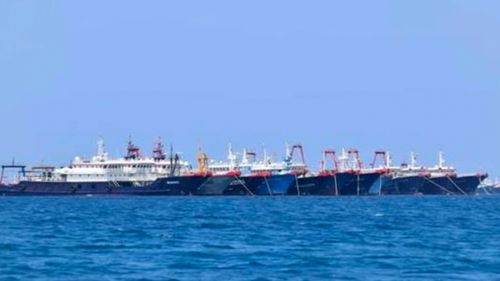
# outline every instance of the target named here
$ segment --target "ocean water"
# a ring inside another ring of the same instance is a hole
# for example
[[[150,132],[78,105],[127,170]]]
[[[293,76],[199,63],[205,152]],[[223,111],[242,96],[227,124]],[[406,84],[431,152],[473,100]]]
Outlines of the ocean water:
[[[396,196],[390,197],[144,197],[0,197],[0,280],[342,280],[500,280],[500,196]]]

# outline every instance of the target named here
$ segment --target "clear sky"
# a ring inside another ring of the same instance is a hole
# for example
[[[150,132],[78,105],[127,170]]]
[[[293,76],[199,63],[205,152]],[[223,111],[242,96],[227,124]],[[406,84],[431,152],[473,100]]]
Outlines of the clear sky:
[[[155,136],[161,136],[193,162],[199,143],[214,158],[225,158],[227,142],[239,149],[245,146],[258,151],[262,145],[282,156],[285,142],[304,144],[308,163],[316,169],[322,148],[358,147],[368,163],[375,149],[388,149],[398,161],[407,160],[410,151],[416,151],[422,164],[435,164],[438,150],[444,150],[449,162],[464,171],[486,170],[494,175],[500,175],[500,1],[441,0],[395,1],[188,1],[36,1],[0,0],[0,116],[2,120],[0,144],[0,161],[9,163],[13,157],[26,164],[45,163],[66,164],[76,155],[89,156],[94,154],[96,140],[100,135],[106,140],[108,151],[115,156],[122,155],[129,135],[149,154]]]

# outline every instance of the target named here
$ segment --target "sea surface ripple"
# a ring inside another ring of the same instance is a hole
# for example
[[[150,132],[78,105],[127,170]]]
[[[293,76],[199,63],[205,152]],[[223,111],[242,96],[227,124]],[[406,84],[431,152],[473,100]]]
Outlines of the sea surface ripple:
[[[388,197],[102,197],[0,197],[0,280],[288,280],[500,280],[500,196],[396,196]]]

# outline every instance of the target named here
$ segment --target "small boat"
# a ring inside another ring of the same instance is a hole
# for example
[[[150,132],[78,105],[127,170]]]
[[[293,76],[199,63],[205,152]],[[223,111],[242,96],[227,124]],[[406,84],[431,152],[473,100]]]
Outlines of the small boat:
[[[500,183],[498,180],[498,178],[496,178],[495,181],[490,180],[486,179],[482,181],[480,185],[479,185],[476,193],[479,194],[488,194],[486,195],[500,194]]]

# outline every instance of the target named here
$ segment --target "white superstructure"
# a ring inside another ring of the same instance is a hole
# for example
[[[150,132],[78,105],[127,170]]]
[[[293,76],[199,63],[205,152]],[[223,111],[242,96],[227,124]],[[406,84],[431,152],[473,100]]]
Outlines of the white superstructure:
[[[163,152],[163,147],[160,141],[156,142],[152,157],[146,157],[142,156],[138,147],[129,142],[126,156],[118,159],[110,159],[105,150],[104,142],[100,139],[98,142],[97,155],[89,159],[84,159],[76,156],[69,166],[51,170],[47,170],[40,174],[28,176],[28,180],[49,181],[80,182],[118,182],[122,181],[141,182],[153,181],[160,177],[180,175],[190,170],[192,166],[187,162],[182,160],[176,155],[170,155],[167,157]]]
[[[447,166],[444,158],[444,154],[443,152],[439,152],[438,157],[438,164],[433,167],[428,168],[427,170],[431,175],[433,177],[449,176],[450,175],[456,174],[456,170],[455,168],[451,166]]]
[[[283,174],[294,173],[301,174],[306,174],[308,169],[303,157],[302,146],[300,145],[295,145],[291,147],[288,145],[286,145],[286,154],[284,160],[279,162],[273,160],[271,156],[267,154],[267,152],[264,148],[263,158],[260,160],[255,162],[251,167],[251,173],[262,173]],[[301,153],[302,158],[300,162],[294,161],[293,158],[293,154],[295,149],[299,149]]]
[[[264,148],[263,153],[263,157],[260,161],[255,159],[256,154],[248,151],[244,149],[240,160],[237,154],[233,151],[231,144],[229,145],[227,162],[221,161],[210,160],[208,164],[208,170],[215,174],[224,174],[231,171],[238,171],[245,175],[259,173],[286,174],[291,172],[302,173],[307,172],[307,167],[303,161],[299,162],[293,161],[293,153],[294,149],[302,149],[302,147],[298,145],[290,147],[287,144],[286,149],[286,155],[284,160],[280,162],[276,162],[267,152]]]

